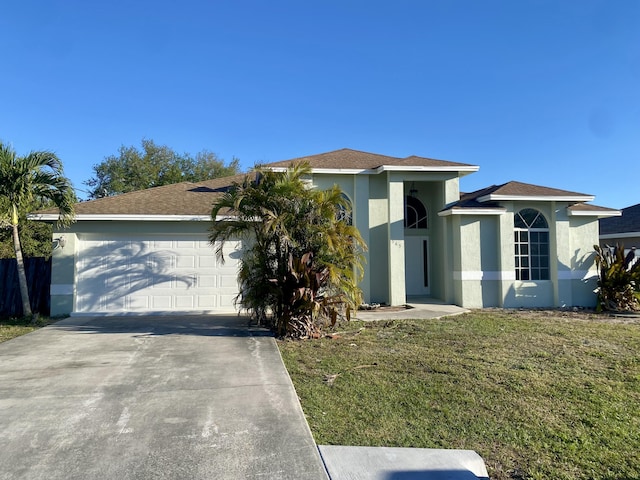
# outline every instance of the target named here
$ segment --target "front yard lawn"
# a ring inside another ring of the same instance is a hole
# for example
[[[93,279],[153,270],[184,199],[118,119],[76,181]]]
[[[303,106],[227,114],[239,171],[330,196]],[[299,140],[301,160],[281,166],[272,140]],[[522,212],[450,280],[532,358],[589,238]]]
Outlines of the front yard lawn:
[[[51,321],[47,318],[40,318],[34,325],[31,321],[31,318],[0,318],[0,343],[25,334],[29,333],[42,327]]]
[[[524,312],[485,310],[436,320],[353,322],[341,325],[334,337],[308,341],[279,341],[281,351],[317,443],[322,444],[472,449],[484,457],[491,479],[640,479],[640,319],[619,319],[597,314],[553,311]]]

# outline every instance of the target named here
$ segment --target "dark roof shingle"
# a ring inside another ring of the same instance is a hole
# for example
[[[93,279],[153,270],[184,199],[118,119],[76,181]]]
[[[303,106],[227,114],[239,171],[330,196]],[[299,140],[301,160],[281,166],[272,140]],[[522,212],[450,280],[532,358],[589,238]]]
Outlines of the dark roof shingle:
[[[622,215],[617,217],[604,218],[599,221],[600,233],[602,235],[608,235],[620,233],[625,233],[640,232],[640,204],[638,204],[621,209]]]
[[[348,149],[341,149],[335,151],[314,155],[296,158],[267,164],[266,167],[287,167],[294,163],[307,162],[313,169],[354,169],[371,170],[385,165],[392,166],[399,166],[408,167],[412,166],[423,167],[474,167],[473,165],[434,159],[415,156],[411,156],[404,158],[394,157]]]

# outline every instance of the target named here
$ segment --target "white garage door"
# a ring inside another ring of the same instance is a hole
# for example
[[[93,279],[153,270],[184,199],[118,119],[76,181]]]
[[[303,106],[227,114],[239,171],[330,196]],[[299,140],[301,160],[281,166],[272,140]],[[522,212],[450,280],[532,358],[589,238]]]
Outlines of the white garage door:
[[[235,311],[233,301],[238,292],[237,278],[240,249],[240,241],[225,243],[224,265],[216,259],[215,252],[205,235],[186,235],[170,236],[146,235],[126,238],[122,236],[105,237],[83,236],[79,237],[75,313],[83,314],[104,313],[118,314],[127,313],[230,312]]]

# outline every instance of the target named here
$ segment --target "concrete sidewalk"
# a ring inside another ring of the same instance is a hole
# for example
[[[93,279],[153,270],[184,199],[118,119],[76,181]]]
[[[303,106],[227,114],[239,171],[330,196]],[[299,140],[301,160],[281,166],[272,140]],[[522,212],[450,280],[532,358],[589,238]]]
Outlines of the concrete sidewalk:
[[[382,308],[370,310],[358,310],[355,315],[356,319],[361,320],[407,319],[432,319],[461,314],[470,310],[454,305],[447,304],[429,297],[409,297],[406,306],[408,308],[400,309],[388,309]]]
[[[71,318],[0,345],[0,479],[84,480],[203,479],[327,479],[327,475],[272,335],[261,329],[249,328],[245,317],[189,316],[181,317]]]
[[[331,480],[490,480],[483,460],[476,452],[468,450],[406,448],[330,446],[318,446],[328,471]]]

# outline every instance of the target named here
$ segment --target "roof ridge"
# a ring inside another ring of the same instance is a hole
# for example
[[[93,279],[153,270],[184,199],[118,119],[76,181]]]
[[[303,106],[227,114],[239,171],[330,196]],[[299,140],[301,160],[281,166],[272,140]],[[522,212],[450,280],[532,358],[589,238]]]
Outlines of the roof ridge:
[[[162,188],[166,187],[173,186],[184,183],[190,183],[185,181],[183,182],[171,184],[162,185],[150,187],[138,190],[134,190],[127,192],[117,194],[113,195],[109,195],[102,197],[86,200],[79,202],[83,204],[95,202],[105,201],[117,197],[121,197],[128,196],[149,190]]]

